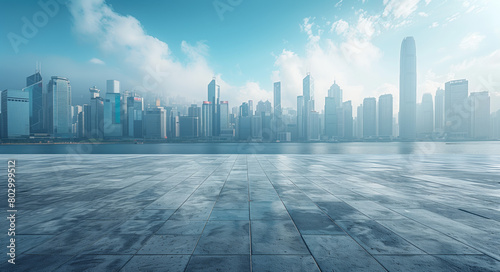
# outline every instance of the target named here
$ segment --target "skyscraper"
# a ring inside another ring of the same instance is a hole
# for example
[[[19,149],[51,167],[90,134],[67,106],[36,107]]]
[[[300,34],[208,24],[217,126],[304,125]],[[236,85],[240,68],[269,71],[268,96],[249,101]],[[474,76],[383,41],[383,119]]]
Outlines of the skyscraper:
[[[455,139],[464,139],[468,137],[469,131],[470,110],[467,105],[468,99],[468,82],[465,78],[460,80],[454,80],[445,83],[445,132],[448,138]]]
[[[2,137],[7,138],[28,138],[30,135],[30,120],[29,116],[30,100],[29,102],[30,94],[28,91],[7,89],[1,92],[1,108],[0,106],[2,120],[1,121],[2,127],[0,128]]]
[[[416,54],[416,47],[413,37],[406,37],[402,42],[400,56],[400,81],[399,125],[399,138],[410,140],[415,139],[416,133]]]
[[[128,136],[134,138],[139,138],[143,137],[143,117],[144,103],[143,98],[137,95],[133,94],[127,98],[127,108],[128,119],[127,117],[128,125]]]
[[[90,112],[88,116],[85,116],[85,119],[88,125],[86,128],[87,133],[87,137],[95,139],[104,139],[104,101],[102,97],[100,97],[100,90],[95,87],[89,88],[90,96]]]
[[[329,138],[337,137],[338,136],[337,115],[337,103],[334,97],[325,97],[325,101],[324,118],[325,122],[324,126],[325,130],[325,135]]]
[[[229,127],[229,106],[228,101],[220,101],[220,125],[221,131],[223,130],[227,130]]]
[[[392,128],[393,118],[393,99],[392,94],[384,94],[379,97],[378,106],[378,136],[385,137],[392,137],[392,132],[393,126]]]
[[[152,107],[145,110],[144,121],[144,137],[150,139],[163,139],[163,140],[167,138],[166,131],[166,110],[162,107]]]
[[[212,126],[213,118],[213,104],[209,101],[204,101],[202,105],[202,123],[201,132],[202,130],[201,136],[205,137],[209,137],[213,135],[212,133],[213,125]]]
[[[363,138],[372,138],[376,136],[376,98],[372,97],[368,97],[370,98],[365,98],[363,101]]]
[[[53,134],[54,137],[68,138],[72,137],[71,122],[71,86],[69,80],[65,78],[56,76],[52,76],[48,84],[47,101],[48,102],[47,127],[49,133]]]
[[[281,82],[275,82],[274,85],[274,93],[273,91],[274,97],[273,101],[274,103],[274,107],[273,134],[273,139],[276,140],[279,138],[279,134],[284,131],[283,121],[282,118],[281,97]]]
[[[44,109],[43,104],[43,95],[42,90],[43,84],[41,75],[38,69],[34,74],[26,78],[26,86],[25,91],[29,92],[29,100],[30,105],[29,109],[30,123],[30,133],[40,133],[44,132],[43,117],[43,113]]]
[[[336,107],[338,108],[342,107],[343,100],[342,95],[343,95],[342,92],[343,92],[339,85],[336,84],[336,81],[334,81],[334,82],[331,86],[328,91],[328,97],[332,97],[335,98],[336,103]]]
[[[343,102],[343,109],[344,125],[343,138],[346,139],[352,139],[353,137],[353,121],[352,108],[352,104],[350,100],[349,101]]]
[[[107,80],[107,90],[106,95],[104,101],[104,137],[119,137],[123,136],[123,124],[121,118],[122,109],[121,108],[121,97],[119,87],[119,82],[115,80]]]
[[[363,106],[362,104],[357,107],[356,125],[356,132],[357,130],[356,137],[359,138],[363,138]]]
[[[317,132],[312,132],[313,134],[311,134],[310,128],[314,128],[309,124],[310,116],[311,112],[315,110],[314,99],[314,81],[311,75],[308,73],[306,77],[303,80],[303,100],[304,98],[303,111],[303,136],[308,140],[313,139],[310,137]]]
[[[304,107],[304,97],[302,96],[297,96],[297,135],[299,140],[304,140],[305,137],[304,132],[305,132],[304,125],[304,112],[305,114]]]
[[[210,130],[211,135],[209,136],[218,136],[220,133],[220,123],[219,110],[220,90],[220,86],[216,83],[216,79],[214,76],[212,80],[208,85],[208,102],[210,102],[212,114],[211,112],[211,118],[210,122],[212,127]]]
[[[474,92],[470,94],[471,118],[471,137],[475,139],[486,139],[490,138],[490,97],[487,91],[481,92]]]
[[[440,88],[436,91],[435,100],[435,115],[434,128],[434,132],[440,134],[444,133],[444,112],[445,114],[444,105],[445,97],[444,90]]]

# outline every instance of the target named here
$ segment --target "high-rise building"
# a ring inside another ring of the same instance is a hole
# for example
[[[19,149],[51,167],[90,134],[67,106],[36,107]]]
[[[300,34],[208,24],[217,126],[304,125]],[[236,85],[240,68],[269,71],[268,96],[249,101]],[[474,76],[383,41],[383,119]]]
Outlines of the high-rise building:
[[[470,94],[471,118],[471,137],[475,139],[486,139],[490,138],[490,97],[487,91],[481,92],[474,92]]]
[[[377,135],[376,132],[377,123],[376,122],[376,98],[372,97],[368,97],[370,98],[365,98],[363,101],[363,138],[373,138]]]
[[[267,99],[265,102],[261,101],[258,102],[256,107],[255,114],[260,116],[263,114],[270,115],[272,111],[272,107],[270,102]]]
[[[341,108],[342,106],[343,101],[342,94],[343,92],[339,85],[336,84],[336,81],[334,81],[334,82],[331,86],[328,91],[328,97],[332,97],[335,98],[336,106],[337,108]]]
[[[434,128],[434,132],[438,133],[438,135],[440,135],[444,133],[444,124],[445,108],[444,110],[445,102],[445,93],[443,89],[439,88],[436,92],[435,99],[435,115]]]
[[[134,138],[143,138],[143,119],[144,103],[143,98],[137,95],[133,94],[132,96],[127,97],[127,109],[128,119],[127,117],[128,124],[127,129],[128,127],[128,136]]]
[[[254,115],[254,111],[253,100],[248,100],[248,108],[249,116],[253,116]]]
[[[220,90],[220,86],[216,83],[216,78],[214,77],[210,83],[208,85],[208,102],[210,102],[212,112],[211,115],[212,120],[210,120],[212,127],[210,130],[211,135],[209,136],[218,136],[220,133],[220,125],[219,120],[220,122],[219,111]]]
[[[464,139],[468,137],[469,131],[470,109],[468,109],[468,82],[465,78],[460,80],[454,80],[445,83],[445,132],[447,137],[451,139]]]
[[[87,137],[93,139],[104,139],[104,101],[102,97],[100,97],[100,90],[95,87],[89,88],[90,96],[90,111],[88,116],[85,116],[85,119],[88,125],[86,128],[87,133]]]
[[[419,137],[424,138],[431,138],[433,130],[434,124],[434,119],[433,104],[432,95],[426,92],[422,97],[422,101],[420,105],[420,111],[417,117],[418,122],[418,133]]]
[[[42,90],[43,86],[42,78],[40,72],[37,70],[34,74],[26,78],[26,86],[25,91],[29,92],[30,109],[30,133],[44,133],[43,113],[44,115],[43,94]]]
[[[0,134],[5,138],[28,138],[30,135],[30,120],[29,115],[30,103],[29,99],[31,95],[29,91],[7,89],[1,92],[1,123],[2,125]]]
[[[352,139],[353,137],[353,121],[352,108],[352,104],[350,100],[349,101],[343,102],[343,114],[344,122],[343,138],[346,139]]]
[[[212,107],[213,109],[213,105],[211,101],[204,101],[202,105],[202,123],[201,132],[202,130],[201,136],[205,137],[209,137],[213,136],[212,131],[213,127],[212,123],[213,119],[212,117],[213,113]]]
[[[314,81],[311,75],[308,73],[306,77],[303,80],[303,97],[304,101],[303,112],[303,126],[302,124],[303,130],[303,135],[307,140],[311,140],[312,135],[317,133],[315,132],[311,133],[308,129],[312,127],[309,123],[311,111],[312,113],[315,109],[314,101]]]
[[[78,116],[77,127],[77,138],[89,138],[88,132],[90,125],[90,121],[89,119],[91,110],[91,106],[87,104],[84,104],[82,108],[82,112],[80,112]]]
[[[120,92],[119,87],[119,82],[115,80],[107,80],[107,90],[106,95],[104,101],[104,136],[109,138],[110,137],[114,138],[123,136],[123,123],[121,119],[122,115],[122,109],[121,104],[122,104]]]
[[[262,115],[258,114],[255,115],[250,117],[251,119],[251,133],[252,139],[256,139],[258,140],[262,139]]]
[[[248,103],[245,102],[244,101],[240,107],[239,114],[240,117],[248,117],[249,115],[249,107]]]
[[[406,37],[402,42],[400,56],[400,82],[399,123],[399,138],[409,140],[415,139],[416,135],[416,84],[417,86],[416,77],[416,49],[415,42],[413,37]]]
[[[69,80],[65,78],[56,76],[52,76],[48,84],[47,99],[48,104],[47,111],[47,131],[55,137],[68,138],[72,137],[71,110],[71,86]]]
[[[281,96],[281,82],[275,82],[274,85],[274,93],[273,91],[274,96],[273,103],[274,101],[273,130],[273,140],[279,140],[280,134],[280,133],[284,132],[284,126],[282,117]]]
[[[325,101],[324,118],[325,122],[324,126],[325,130],[325,136],[330,139],[331,138],[339,136],[338,131],[338,127],[337,120],[338,122],[337,113],[337,103],[334,97],[330,97],[325,97]]]
[[[297,135],[299,140],[304,140],[305,137],[304,132],[305,132],[304,125],[304,112],[305,114],[304,107],[304,96],[297,96]]]
[[[383,137],[391,137],[393,132],[393,126],[392,128],[393,118],[393,99],[392,94],[384,94],[379,97],[378,106],[378,136]]]
[[[220,101],[220,125],[221,131],[229,129],[229,106],[228,101]]]
[[[198,120],[199,118],[198,117],[188,116],[180,116],[179,119],[179,128],[180,132],[179,134],[181,138],[194,138],[199,137],[199,129],[198,124],[199,124]]]
[[[315,141],[320,140],[320,122],[319,113],[316,111],[311,111],[309,115],[308,126],[309,124],[308,131],[309,135],[308,136],[308,140],[310,140]]]
[[[148,139],[167,139],[166,130],[166,110],[162,107],[152,107],[145,110],[144,121],[144,137]]]
[[[360,139],[363,138],[363,106],[362,104],[357,107],[356,126],[356,137]]]

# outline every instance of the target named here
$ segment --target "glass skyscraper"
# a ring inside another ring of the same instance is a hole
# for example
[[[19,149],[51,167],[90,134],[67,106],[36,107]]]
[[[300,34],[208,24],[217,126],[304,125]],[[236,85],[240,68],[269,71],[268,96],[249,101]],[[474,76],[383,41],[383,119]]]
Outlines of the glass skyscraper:
[[[413,37],[406,37],[402,42],[400,56],[400,98],[399,108],[399,137],[403,139],[411,140],[416,138],[416,58],[416,49],[415,42]]]
[[[26,86],[25,91],[29,92],[30,105],[29,109],[30,123],[30,133],[44,133],[43,116],[43,95],[42,90],[43,84],[41,74],[37,71],[36,73],[26,78]]]
[[[53,75],[48,85],[47,98],[48,105],[47,118],[48,132],[55,137],[68,138],[72,137],[71,110],[71,86],[69,80],[65,78],[56,76]]]

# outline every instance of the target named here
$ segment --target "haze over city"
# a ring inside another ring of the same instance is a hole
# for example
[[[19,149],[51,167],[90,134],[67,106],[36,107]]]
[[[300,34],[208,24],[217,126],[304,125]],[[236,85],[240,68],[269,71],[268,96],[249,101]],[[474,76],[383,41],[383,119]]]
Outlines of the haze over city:
[[[95,86],[104,90],[106,79],[120,80],[122,90],[139,91],[144,95],[148,93],[172,102],[200,104],[205,99],[207,82],[215,75],[221,90],[221,100],[230,101],[232,107],[249,100],[273,100],[273,82],[282,81],[282,107],[296,108],[296,97],[302,94],[302,80],[309,71],[315,79],[316,109],[322,109],[327,92],[334,81],[342,87],[345,101],[351,100],[354,107],[362,103],[365,97],[376,97],[388,93],[393,95],[395,114],[399,109],[399,55],[401,40],[407,36],[414,36],[416,43],[417,65],[417,103],[425,92],[433,94],[448,81],[465,78],[469,81],[469,92],[490,91],[492,113],[500,108],[499,86],[500,52],[497,46],[500,41],[499,28],[485,27],[484,22],[491,26],[500,24],[495,12],[500,7],[498,1],[356,1],[347,5],[342,1],[319,1],[313,5],[292,5],[287,1],[274,1],[270,3],[262,1],[207,1],[200,2],[178,1],[153,1],[156,9],[146,8],[129,1],[69,1],[48,13],[46,22],[34,15],[45,9],[33,0],[31,5],[17,1],[3,2],[10,8],[0,10],[0,15],[11,23],[2,27],[4,39],[0,46],[2,89],[18,89],[24,82],[26,76],[34,71],[36,62],[41,63],[44,79],[56,75],[71,79],[73,104],[83,104],[88,102],[88,87]],[[27,21],[33,23],[37,20],[33,35],[23,36],[23,28]],[[16,40],[12,33],[23,38]]]

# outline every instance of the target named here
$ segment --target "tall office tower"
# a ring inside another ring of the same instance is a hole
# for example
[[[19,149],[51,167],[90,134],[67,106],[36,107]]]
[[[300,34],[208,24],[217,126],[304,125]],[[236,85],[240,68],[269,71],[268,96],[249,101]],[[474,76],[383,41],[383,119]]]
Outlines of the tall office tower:
[[[43,98],[43,94],[42,90],[43,86],[42,78],[39,69],[32,75],[26,78],[26,88],[23,90],[29,92],[29,96],[30,106],[29,110],[30,122],[30,133],[44,133],[43,113],[44,115]]]
[[[434,124],[434,117],[433,104],[432,95],[428,93],[427,93],[422,96],[422,101],[420,105],[420,113],[417,119],[420,119],[420,124],[418,133],[420,137],[430,138],[432,135]]]
[[[362,104],[357,107],[357,118],[356,116],[357,133],[356,137],[361,139],[362,137],[363,139],[363,106]]]
[[[2,119],[1,135],[5,138],[28,138],[30,135],[30,117],[29,113],[30,105],[30,94],[28,91],[7,89],[1,92],[1,115]]]
[[[212,133],[213,125],[212,123],[213,119],[212,117],[213,113],[213,104],[209,101],[204,101],[202,105],[202,123],[201,132],[202,130],[201,136],[205,137],[209,137],[213,135]]]
[[[47,117],[48,121],[47,131],[55,137],[68,138],[72,137],[71,124],[71,86],[68,79],[56,76],[52,76],[49,82],[47,95],[48,109]]]
[[[228,101],[221,101],[220,104],[220,125],[221,131],[223,130],[227,130],[229,127],[229,106]]]
[[[392,129],[393,129],[392,125],[393,121],[393,99],[392,94],[384,94],[379,97],[378,106],[378,136],[385,137],[391,137],[393,132]]]
[[[121,116],[122,132],[122,136],[127,137],[132,137],[134,136],[129,136],[129,131],[128,124],[129,126],[128,115],[128,106],[127,101],[128,103],[128,98],[129,96],[130,98],[131,94],[129,91],[125,91],[120,94],[120,112]]]
[[[337,111],[337,104],[335,99],[336,98],[328,96],[330,97],[325,97],[324,122],[325,136],[327,136],[329,139],[338,136]]]
[[[251,137],[254,139],[262,139],[262,115],[257,115],[257,114],[248,118],[251,118]]]
[[[335,81],[334,82],[331,86],[328,91],[328,97],[332,97],[335,98],[336,106],[338,108],[342,107],[343,100],[342,95],[343,92],[339,85],[337,85]]]
[[[245,102],[244,101],[240,107],[239,114],[240,117],[248,117],[249,115],[249,107],[248,103]]]
[[[83,106],[77,105],[72,107],[73,111],[72,118],[73,133],[76,137],[78,133],[78,119],[80,114],[83,110]]]
[[[216,79],[214,76],[212,80],[208,85],[208,102],[211,102],[210,106],[212,111],[211,116],[212,119],[210,121],[212,127],[210,130],[211,135],[208,136],[218,136],[220,133],[220,125],[219,120],[220,122],[219,111],[220,90],[220,86],[216,83]]]
[[[119,82],[115,80],[107,80],[107,90],[106,95],[104,101],[104,137],[119,137],[123,136],[123,123],[121,119],[122,114],[121,109],[121,96],[119,90]]]
[[[399,123],[399,137],[403,139],[411,140],[416,138],[416,58],[416,47],[413,37],[407,37],[402,41],[400,56],[400,82]]]
[[[127,109],[128,119],[127,117],[128,125],[128,136],[135,138],[143,138],[143,119],[144,103],[143,98],[135,94],[133,94],[127,98]]]
[[[352,139],[353,137],[353,121],[352,108],[352,104],[350,100],[349,101],[343,102],[343,105],[342,110],[343,108],[344,128],[343,135],[342,135],[344,139]]]
[[[78,123],[77,132],[77,137],[80,138],[89,138],[89,134],[88,133],[90,125],[90,118],[89,120],[91,110],[91,106],[88,104],[84,104],[82,108],[82,112],[80,112],[78,116],[78,120],[77,125]]]
[[[95,87],[89,88],[90,96],[90,112],[89,116],[84,117],[89,125],[86,129],[88,138],[97,139],[104,139],[104,101],[102,97],[100,97],[100,90]]]
[[[372,138],[376,136],[376,126],[377,128],[376,119],[376,98],[372,97],[368,98],[363,99],[363,137],[366,138]]]
[[[297,135],[299,140],[304,140],[305,137],[304,132],[305,131],[304,126],[304,96],[297,96]]]
[[[481,92],[474,92],[470,94],[471,118],[471,137],[475,139],[490,139],[490,97],[487,91]]]
[[[440,134],[444,133],[444,120],[445,112],[444,108],[445,102],[445,97],[444,90],[440,88],[436,91],[435,100],[435,115],[434,128],[434,132]]]
[[[273,140],[279,140],[280,134],[280,133],[284,132],[284,125],[282,117],[281,96],[281,82],[275,82],[274,85],[273,100],[274,104],[273,127]]]
[[[249,115],[249,116],[253,116],[254,115],[254,111],[253,100],[248,100],[248,104],[249,110],[248,109]]]
[[[106,93],[120,93],[120,82],[116,80],[107,80],[107,84]]]
[[[470,113],[467,105],[468,97],[468,81],[464,79],[445,82],[445,132],[448,138],[455,139],[463,139],[468,138]]]
[[[311,75],[308,73],[306,77],[303,80],[303,96],[304,102],[302,117],[303,115],[303,125],[302,123],[303,131],[303,137],[309,140],[311,135],[309,131],[310,126],[308,122],[309,122],[310,117],[309,116],[311,112],[315,110],[314,103],[314,81]]]
[[[198,107],[197,104],[191,104],[191,105],[188,109],[188,116],[191,117],[197,117],[198,123],[198,137],[201,135],[202,119],[201,107]]]
[[[148,139],[167,139],[166,130],[166,110],[162,107],[152,107],[145,110],[144,121],[144,137]]]
[[[308,136],[308,140],[311,140],[315,141],[320,140],[320,122],[319,113],[316,111],[311,111],[309,115],[308,126],[309,124],[308,130],[307,130],[309,134]]]
[[[490,128],[491,138],[494,139],[499,139],[500,141],[500,110],[497,110],[497,111],[491,114],[490,124]]]

